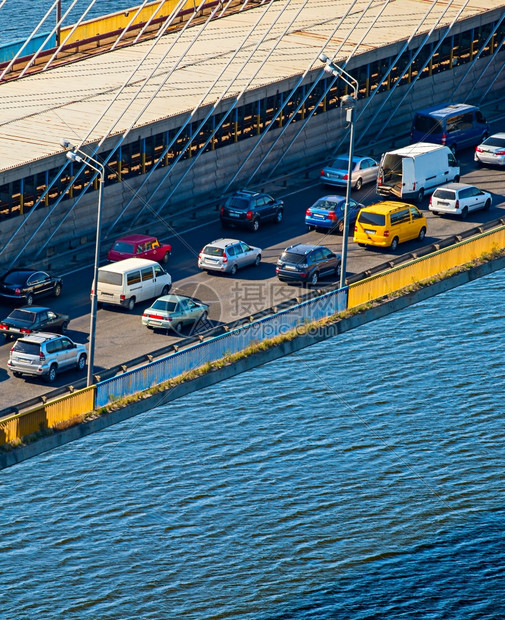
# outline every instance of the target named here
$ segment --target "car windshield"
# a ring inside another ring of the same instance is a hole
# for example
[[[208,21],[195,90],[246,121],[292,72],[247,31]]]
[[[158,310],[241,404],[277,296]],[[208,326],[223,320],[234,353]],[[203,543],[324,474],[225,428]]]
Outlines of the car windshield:
[[[483,144],[487,146],[498,147],[505,147],[505,138],[501,138],[492,136],[485,140]]]
[[[420,115],[416,115],[414,119],[414,128],[415,130],[424,134],[438,134],[443,133],[442,126],[438,120],[430,116]]]
[[[6,274],[6,275],[4,279],[4,283],[9,284],[18,284],[26,282],[27,279],[30,274],[22,272],[14,272]]]
[[[204,248],[203,253],[208,255],[215,256],[222,256],[223,252],[223,249],[216,246],[213,246],[209,245]]]
[[[18,309],[11,312],[8,318],[10,319],[14,319],[18,321],[26,322],[27,324],[31,324],[35,322],[36,317],[36,313],[31,311],[21,310],[23,309]]]
[[[348,169],[348,162],[349,162],[348,158],[340,157],[333,161],[333,162],[330,167],[337,169],[346,170]]]
[[[40,351],[40,345],[37,343],[27,341],[19,340],[14,344],[13,348],[17,353],[21,353],[25,354],[38,356]]]
[[[115,251],[127,253],[134,253],[135,249],[134,245],[133,244],[121,241],[116,241],[113,247],[114,252]]]
[[[368,211],[361,211],[358,220],[362,224],[366,224],[378,226],[385,226],[385,215],[379,213]]]
[[[329,211],[342,211],[343,204],[342,202],[338,203],[334,201],[319,199],[313,206],[314,209],[321,209]]]
[[[306,258],[305,254],[300,254],[286,251],[282,253],[281,259],[282,261],[294,264],[300,264],[305,262]]]
[[[172,312],[175,310],[177,303],[173,301],[167,301],[159,299],[153,303],[152,308],[152,309],[165,311],[168,312]]]
[[[454,200],[455,198],[455,193],[453,190],[441,189],[437,189],[434,193],[434,197],[447,200]]]
[[[226,206],[231,208],[240,209],[248,209],[249,207],[249,201],[246,199],[234,196],[231,196],[227,201]]]
[[[109,284],[121,286],[122,282],[122,277],[123,277],[121,273],[111,272],[112,271],[99,270],[98,277],[98,281],[105,284]]]

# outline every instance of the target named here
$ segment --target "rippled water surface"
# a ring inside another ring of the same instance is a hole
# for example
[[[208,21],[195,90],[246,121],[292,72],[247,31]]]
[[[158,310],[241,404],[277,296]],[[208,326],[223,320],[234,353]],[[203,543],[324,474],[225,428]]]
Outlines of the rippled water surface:
[[[0,616],[11,618],[239,618],[243,619],[368,618],[505,618],[504,411],[504,272],[500,272],[132,419],[124,423],[1,472],[2,494],[0,553],[1,571]]]

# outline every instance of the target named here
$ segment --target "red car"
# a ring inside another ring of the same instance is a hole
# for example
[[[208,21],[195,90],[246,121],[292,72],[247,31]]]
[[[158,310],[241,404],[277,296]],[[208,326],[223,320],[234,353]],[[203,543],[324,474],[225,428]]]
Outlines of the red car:
[[[168,262],[172,248],[170,244],[161,244],[157,238],[140,234],[134,234],[117,239],[107,255],[107,259],[112,262],[134,257],[148,259],[164,263]]]

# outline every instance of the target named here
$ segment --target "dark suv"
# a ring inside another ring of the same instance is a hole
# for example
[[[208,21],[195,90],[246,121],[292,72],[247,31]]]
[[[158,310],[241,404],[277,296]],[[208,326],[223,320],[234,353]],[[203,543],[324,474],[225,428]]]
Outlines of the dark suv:
[[[248,190],[242,190],[236,192],[228,198],[224,204],[220,209],[220,217],[221,225],[225,228],[232,225],[246,227],[255,232],[259,230],[260,226],[265,222],[272,221],[279,223],[283,220],[283,210],[284,204],[282,200],[277,200],[267,194]]]
[[[322,276],[329,275],[334,275],[340,278],[341,262],[341,255],[333,252],[326,247],[322,246],[302,244],[301,243],[289,247],[283,252],[277,263],[276,272],[279,280],[287,282],[299,282],[308,283],[315,285]]]

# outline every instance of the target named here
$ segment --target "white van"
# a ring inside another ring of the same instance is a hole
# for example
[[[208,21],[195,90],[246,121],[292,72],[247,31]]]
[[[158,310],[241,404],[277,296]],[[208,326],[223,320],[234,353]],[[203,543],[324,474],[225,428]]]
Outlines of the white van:
[[[454,155],[449,147],[429,143],[419,142],[382,155],[377,180],[377,193],[382,196],[390,197],[395,196],[404,200],[412,199],[420,202],[424,196],[432,192],[438,187],[450,182],[458,182],[460,177],[460,167]]]
[[[159,263],[151,260],[139,258],[129,258],[98,268],[97,302],[122,306],[130,310],[134,309],[135,303],[167,294],[171,288],[172,280],[171,276],[161,267]]]

